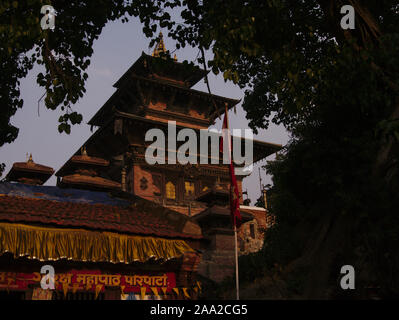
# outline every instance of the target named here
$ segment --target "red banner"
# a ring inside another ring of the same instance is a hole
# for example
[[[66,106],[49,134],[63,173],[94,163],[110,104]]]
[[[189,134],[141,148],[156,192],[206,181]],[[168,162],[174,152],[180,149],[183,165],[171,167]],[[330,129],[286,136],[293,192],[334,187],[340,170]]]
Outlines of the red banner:
[[[70,272],[61,274],[55,274],[55,289],[62,291],[69,290],[76,291],[81,290],[88,291],[103,292],[106,287],[120,287],[123,293],[134,292],[141,293],[141,288],[146,288],[146,292],[151,292],[151,288],[161,289],[165,292],[171,292],[176,286],[176,279],[174,273],[154,274],[147,275],[141,274],[130,275],[112,274],[104,274],[100,271],[86,270],[71,270]],[[30,274],[22,273],[0,272],[0,289],[15,290],[26,290],[30,284],[40,284],[43,275],[39,273],[32,273]]]
[[[233,162],[231,155],[231,137],[228,124],[228,111],[226,107],[223,124],[222,126],[223,134],[220,146],[220,151],[224,152],[223,142],[228,145],[229,166],[230,182],[230,208],[233,226],[235,226],[238,228],[241,226],[242,222],[241,214],[239,209],[240,205],[240,197],[238,189],[238,186],[235,174],[235,170]]]

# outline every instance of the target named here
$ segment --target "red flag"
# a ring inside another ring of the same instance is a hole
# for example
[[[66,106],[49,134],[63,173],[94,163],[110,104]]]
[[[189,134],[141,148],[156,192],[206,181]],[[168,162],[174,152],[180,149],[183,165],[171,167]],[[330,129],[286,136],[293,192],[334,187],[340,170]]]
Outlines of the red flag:
[[[230,207],[233,226],[240,227],[242,223],[241,218],[240,210],[239,209],[240,205],[239,200],[240,200],[237,182],[235,174],[234,165],[231,156],[231,140],[229,132],[228,123],[228,114],[226,108],[222,129],[223,133],[221,142],[220,147],[220,151],[223,152],[223,144],[224,140],[227,140],[228,144],[229,165],[230,183]]]

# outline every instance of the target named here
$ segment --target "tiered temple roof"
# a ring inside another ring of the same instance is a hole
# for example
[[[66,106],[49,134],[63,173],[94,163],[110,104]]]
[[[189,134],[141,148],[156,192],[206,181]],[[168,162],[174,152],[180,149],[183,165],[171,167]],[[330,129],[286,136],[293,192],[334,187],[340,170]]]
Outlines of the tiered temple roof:
[[[92,126],[98,126],[98,129],[83,145],[92,157],[100,158],[109,162],[109,166],[103,168],[96,177],[117,183],[123,189],[124,175],[123,171],[127,164],[145,164],[144,156],[147,145],[144,138],[147,130],[157,128],[167,133],[168,121],[175,121],[177,125],[177,130],[188,128],[194,129],[199,137],[199,129],[206,129],[215,122],[216,118],[224,112],[226,106],[232,109],[240,100],[223,97],[192,89],[195,84],[206,76],[207,72],[194,64],[185,62],[181,63],[170,57],[161,37],[160,41],[154,51],[153,55],[142,54],[114,85],[116,91],[92,118],[89,122]],[[71,185],[76,186],[72,181],[81,180],[82,185],[86,184],[90,186],[87,175],[83,180],[69,169],[75,167],[81,151],[77,150],[73,155],[56,174]],[[280,145],[254,140],[253,147],[253,162],[259,161],[281,149]],[[224,166],[216,165],[209,165],[208,170],[201,173],[205,176],[224,175],[226,179],[229,173]],[[106,186],[107,182],[98,180],[97,184]],[[171,166],[163,166],[162,170],[174,169]],[[152,170],[161,170],[157,166],[153,166]],[[245,139],[242,139],[242,151]]]
[[[152,114],[156,111],[150,106],[153,99],[162,93],[167,102],[163,113],[169,113],[173,116],[184,115],[192,121],[198,120],[198,117],[194,117],[190,116],[190,111],[195,110],[201,114],[205,114],[202,118],[202,127],[205,128],[212,124],[219,115],[222,114],[227,102],[229,109],[241,101],[240,100],[223,97],[192,89],[192,87],[207,75],[207,72],[199,67],[185,61],[181,63],[174,59],[170,58],[164,46],[162,38],[161,41],[156,48],[152,56],[143,53],[113,86],[118,89],[88,123],[91,125],[96,126],[104,125],[115,109],[144,116],[149,113]],[[159,109],[157,115],[161,114]]]

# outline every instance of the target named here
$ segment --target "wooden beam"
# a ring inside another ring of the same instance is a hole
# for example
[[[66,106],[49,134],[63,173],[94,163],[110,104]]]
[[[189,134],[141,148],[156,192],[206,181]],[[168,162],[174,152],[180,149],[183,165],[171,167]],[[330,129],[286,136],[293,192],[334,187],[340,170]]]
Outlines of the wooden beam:
[[[154,86],[152,85],[148,86],[150,87],[150,89],[147,96],[147,100],[145,104],[148,105],[149,105],[152,100],[153,96]]]
[[[188,102],[189,103],[185,104],[185,113],[189,114],[190,111],[193,105],[194,101],[194,95],[188,93],[187,95],[189,96]]]
[[[167,109],[169,109],[169,107],[172,107],[175,101],[176,95],[176,90],[172,90],[172,93],[170,97],[169,101],[167,105]]]
[[[136,83],[136,88],[139,94],[140,99],[143,106],[147,105],[145,103],[145,99],[140,83],[140,82],[137,78]]]
[[[133,94],[131,90],[126,90],[126,93],[129,98],[130,99],[134,102],[140,102],[139,98],[135,95]]]
[[[118,98],[120,99],[118,99],[121,103],[121,108],[122,106],[121,110],[127,110],[127,108],[129,105],[129,100],[126,96],[126,94],[123,94],[121,93]]]

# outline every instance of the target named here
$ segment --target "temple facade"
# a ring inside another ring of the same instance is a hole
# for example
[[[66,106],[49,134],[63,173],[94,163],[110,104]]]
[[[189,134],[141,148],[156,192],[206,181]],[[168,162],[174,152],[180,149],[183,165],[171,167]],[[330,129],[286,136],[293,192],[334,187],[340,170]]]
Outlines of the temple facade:
[[[169,146],[168,122],[173,121],[178,130],[189,128],[199,134],[199,130],[208,128],[228,109],[232,108],[240,101],[210,94],[191,88],[207,75],[206,71],[191,63],[179,62],[166,51],[162,36],[152,55],[142,54],[115,84],[116,91],[89,122],[94,132],[57,172],[57,186],[49,187],[41,185],[55,172],[50,168],[34,163],[32,158],[25,163],[16,163],[7,176],[8,182],[0,183],[0,289],[22,293],[26,299],[42,296],[49,298],[76,298],[79,293],[84,297],[111,299],[129,298],[138,299],[151,297],[155,299],[196,298],[201,294],[201,283],[208,281],[218,282],[234,273],[234,237],[230,219],[229,200],[230,181],[228,167],[220,162],[215,164],[150,164],[146,161],[145,152],[151,142],[145,141],[145,134],[151,129],[159,129],[167,134],[165,146]],[[239,231],[239,250],[242,255],[262,248],[264,234],[271,222],[266,209],[241,205],[241,211],[244,223]],[[46,264],[53,265],[57,274],[56,287],[51,294],[40,289],[40,266]],[[253,162],[258,161],[278,151],[279,145],[254,140]],[[237,176],[240,199],[242,205],[242,176]],[[16,245],[7,240],[11,237],[25,238]],[[183,142],[177,142],[173,150],[165,150],[176,152]]]

